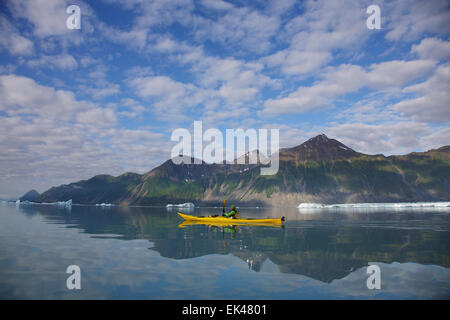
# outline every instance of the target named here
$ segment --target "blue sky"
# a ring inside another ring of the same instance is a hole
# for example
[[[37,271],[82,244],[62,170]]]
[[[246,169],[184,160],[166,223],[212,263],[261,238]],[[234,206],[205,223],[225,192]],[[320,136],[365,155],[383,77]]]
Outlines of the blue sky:
[[[305,1],[283,0],[272,1],[170,0],[106,0],[84,1],[46,0],[1,1],[0,8],[0,197],[15,197],[34,187],[41,192],[51,186],[87,178],[100,173],[117,175],[129,171],[144,173],[169,158],[174,143],[169,140],[175,128],[191,128],[195,120],[202,120],[205,128],[279,128],[281,147],[298,145],[316,134],[324,133],[359,151],[367,153],[402,154],[434,148],[450,143],[449,109],[450,1]],[[81,7],[81,30],[68,30],[66,9],[71,3]],[[371,30],[366,27],[367,7],[372,4],[381,7],[381,30]]]

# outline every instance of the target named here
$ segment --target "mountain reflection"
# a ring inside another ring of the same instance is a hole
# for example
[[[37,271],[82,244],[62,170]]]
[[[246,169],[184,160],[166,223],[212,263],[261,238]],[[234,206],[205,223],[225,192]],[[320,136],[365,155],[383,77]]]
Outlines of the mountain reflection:
[[[399,263],[412,262],[427,265],[435,265],[448,268],[450,264],[449,220],[446,214],[429,212],[425,213],[416,212],[403,214],[386,212],[370,214],[360,213],[318,214],[314,216],[299,216],[296,221],[291,214],[285,228],[275,228],[263,226],[238,226],[231,228],[202,225],[193,225],[182,228],[177,227],[183,221],[173,212],[168,212],[163,208],[126,207],[100,208],[85,206],[73,206],[71,211],[63,210],[53,206],[24,206],[19,209],[30,217],[37,214],[44,216],[48,223],[62,224],[69,228],[77,228],[83,232],[99,238],[112,237],[125,240],[136,239],[146,239],[150,241],[149,249],[156,251],[162,256],[173,259],[189,259],[214,254],[231,254],[245,261],[253,271],[259,272],[265,263],[273,262],[281,273],[299,274],[328,283],[334,280],[343,278],[355,270],[368,265],[369,262]],[[248,216],[264,216],[270,213],[254,209],[246,209]]]

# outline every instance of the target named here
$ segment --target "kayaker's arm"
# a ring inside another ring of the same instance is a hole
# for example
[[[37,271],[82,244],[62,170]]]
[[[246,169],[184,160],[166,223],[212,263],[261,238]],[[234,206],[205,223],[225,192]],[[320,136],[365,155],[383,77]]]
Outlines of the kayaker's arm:
[[[224,216],[229,217],[231,217],[235,215],[236,213],[236,211],[234,210],[229,211],[231,212],[225,213],[224,212]]]
[[[230,218],[228,217],[233,217],[233,218],[237,217],[237,210],[235,205],[232,205],[231,207],[231,211],[227,213],[223,210],[223,216],[227,217]]]

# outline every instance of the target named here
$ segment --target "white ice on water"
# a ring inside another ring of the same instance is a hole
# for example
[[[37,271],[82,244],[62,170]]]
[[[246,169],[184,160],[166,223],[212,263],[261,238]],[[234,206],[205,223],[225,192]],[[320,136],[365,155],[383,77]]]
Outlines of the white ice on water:
[[[71,199],[67,201],[59,201],[58,200],[57,205],[64,207],[71,207],[72,205],[72,199]]]
[[[103,203],[99,204],[96,204],[96,206],[107,207],[111,207],[115,206],[114,204],[110,203]]]
[[[345,208],[371,208],[375,209],[382,208],[394,209],[409,208],[450,208],[450,202],[401,202],[399,203],[361,203],[339,204],[332,204],[308,203],[302,203],[298,205],[297,209],[322,209]]]
[[[175,207],[180,208],[193,208],[196,206],[192,203],[183,203],[181,204],[167,204],[166,207],[169,208]]]

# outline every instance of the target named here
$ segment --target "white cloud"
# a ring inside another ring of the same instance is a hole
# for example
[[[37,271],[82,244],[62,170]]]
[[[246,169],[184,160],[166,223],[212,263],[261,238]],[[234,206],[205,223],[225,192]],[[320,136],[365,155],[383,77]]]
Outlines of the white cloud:
[[[297,1],[295,0],[276,0],[278,1],[274,1],[268,2],[265,11],[268,15],[280,16],[291,11],[297,3]]]
[[[219,0],[201,0],[199,1],[201,5],[207,8],[221,11],[222,10],[229,10],[233,8],[234,6],[230,3],[225,1]]]
[[[0,110],[8,115],[0,117],[0,148],[2,152],[0,159],[0,193],[11,196],[17,196],[32,187],[42,191],[53,185],[84,179],[100,173],[119,174],[129,170],[143,173],[170,156],[169,144],[160,132],[153,132],[151,128],[126,129],[118,127],[117,112],[113,109],[100,107],[99,105],[77,99],[72,92],[41,85],[29,78],[15,75],[0,76]],[[137,108],[136,101],[125,101],[124,103]]]
[[[167,36],[163,37],[158,37],[156,44],[152,46],[151,50],[156,50],[160,52],[168,52],[170,53],[175,51],[179,49],[178,46],[179,44],[175,41],[170,38],[170,36]]]
[[[2,15],[0,15],[0,28],[2,31],[2,36],[0,36],[0,48],[7,50],[10,54],[15,55],[29,55],[33,54],[34,50],[34,45],[32,41],[27,38],[20,35],[16,28]]]
[[[33,45],[32,41],[26,38],[16,34],[17,35],[10,35],[10,36],[9,40],[5,46],[8,47],[9,50],[11,54],[22,55],[28,55],[32,53],[33,51]]]
[[[307,74],[319,70],[333,59],[338,51],[340,55],[351,55],[365,44],[374,33],[367,29],[366,25],[368,1],[355,0],[342,2],[338,1],[317,1],[305,1],[302,5],[304,13],[293,18],[284,25],[278,38],[288,43],[288,47],[278,51],[261,60],[270,68],[279,67],[281,72],[288,75],[297,75]],[[383,30],[388,30],[385,37],[390,40],[400,40],[413,41],[426,32],[433,32],[445,35],[450,32],[450,10],[445,0],[422,1],[411,0],[407,1],[384,2],[380,3]],[[422,54],[420,58],[425,59],[436,58],[436,53],[432,56],[426,56],[424,46],[430,47],[431,43],[424,42],[423,48],[418,48]]]
[[[118,111],[118,114],[125,117],[130,118],[135,118],[143,114],[147,109],[147,108],[143,106],[137,101],[133,99],[129,98],[125,98],[120,101],[120,108],[125,108],[125,110],[123,111]]]
[[[446,145],[450,145],[450,127],[444,127],[420,138],[421,143],[423,149],[427,150],[431,149],[435,149]]]
[[[94,39],[92,35],[101,30],[99,21],[90,6],[82,0],[77,1],[76,5],[80,6],[81,12],[81,29],[71,30],[67,28],[66,22],[70,15],[66,11],[69,6],[74,4],[71,0],[35,0],[31,1],[25,0],[7,0],[6,4],[15,25],[20,25],[21,32],[25,31],[32,34],[35,46],[40,49],[43,55],[62,51],[66,52],[75,46],[79,46],[85,42],[89,42],[98,41],[98,38]]]
[[[324,129],[324,132],[329,136],[337,139],[348,146],[357,151],[369,154],[377,154],[382,153],[386,155],[395,154],[405,154],[417,150],[427,149],[431,147],[439,147],[448,143],[449,133],[449,129],[439,130],[434,129],[423,123],[417,122],[397,122],[395,123],[369,124],[361,123],[348,123]],[[430,139],[436,140],[430,145]]]
[[[192,13],[195,7],[193,0],[154,0],[152,1],[144,1],[140,2],[138,11],[140,14],[136,17],[135,26],[140,29],[151,27],[157,25],[163,25],[168,26],[176,23],[182,25],[187,26],[192,23]]]
[[[107,127],[111,126],[116,125],[117,120],[115,112],[113,110],[101,108],[92,109],[82,112],[78,113],[76,117],[77,122],[84,124],[90,124],[95,125],[100,127],[107,126]]]
[[[278,82],[263,74],[263,64],[258,62],[249,62],[233,58],[222,58],[205,54],[203,48],[189,45],[183,42],[178,42],[172,39],[164,41],[157,37],[155,46],[151,46],[154,50],[169,53],[168,60],[188,67],[194,78],[189,84],[180,82],[165,76],[137,77],[130,74],[130,83],[141,97],[150,98],[156,102],[156,106],[160,109],[170,107],[180,111],[180,107],[193,106],[199,103],[203,104],[204,117],[209,117],[216,111],[218,116],[239,117],[246,109],[244,105],[255,101],[265,86],[278,87]]]
[[[231,107],[244,104],[246,102],[254,101],[262,89],[267,86],[276,87],[278,82],[263,74],[263,64],[258,62],[248,62],[233,58],[222,58],[206,55],[201,48],[185,46],[177,58],[182,64],[192,65],[191,71],[195,74],[199,86],[208,90],[214,90],[216,95],[225,100],[226,104]]]
[[[33,24],[35,35],[42,37],[67,34],[71,31],[66,26],[66,20],[69,15],[66,13],[66,9],[69,5],[69,2],[65,0],[35,0],[31,1],[23,0],[8,1],[9,7],[15,17],[25,18]]]
[[[105,38],[112,42],[121,44],[126,45],[128,49],[138,50],[142,50],[147,46],[148,31],[144,28],[133,27],[133,29],[129,30],[123,30],[107,25],[103,23],[99,23],[98,26],[99,29],[102,33]]]
[[[166,76],[151,76],[149,77],[141,77],[131,80],[129,85],[133,88],[138,96],[150,100],[153,104],[155,113],[162,119],[173,121],[177,121],[186,120],[189,113],[187,111],[200,104],[205,102],[214,96],[212,92],[208,94],[206,91],[191,84],[186,84],[172,79]]]
[[[367,31],[365,24],[366,17],[363,3],[359,1],[307,1],[302,4],[304,13],[290,20],[283,28],[280,38],[289,43],[288,48],[280,50],[262,59],[270,68],[279,67],[283,74],[291,75],[312,73],[333,60],[333,53],[338,50],[345,52],[352,52],[364,44],[370,35]]]
[[[446,0],[431,0],[427,1],[415,0],[406,0],[402,1],[384,2],[381,7],[382,23],[382,28],[389,30],[385,37],[389,40],[398,41],[413,41],[417,39],[422,35],[427,33],[448,34],[450,31],[450,9]]]
[[[26,62],[29,67],[36,68],[36,67],[43,68],[55,68],[63,70],[70,70],[75,69],[79,66],[76,60],[72,55],[65,53],[52,56],[44,55],[39,58],[35,59],[31,59]]]
[[[450,41],[444,41],[440,39],[436,38],[425,38],[417,45],[412,45],[411,53],[415,53],[422,59],[427,59],[442,60],[450,58]]]
[[[407,87],[403,91],[407,93],[415,93],[418,97],[411,99],[406,99],[391,106],[392,109],[406,116],[411,117],[416,120],[438,123],[450,123],[450,109],[449,105],[450,97],[450,93],[449,89],[450,85],[450,68],[448,64],[438,66],[438,68],[432,77],[421,83]]]
[[[37,84],[34,80],[26,77],[14,75],[8,75],[4,76],[0,76],[0,109],[10,115],[38,115],[48,119],[72,120],[78,112],[87,110],[97,107],[91,103],[83,101],[77,101],[74,94],[70,91],[56,90],[50,87]]]
[[[92,56],[86,55],[87,56],[82,56],[80,59],[80,63],[82,67],[87,67],[91,65],[99,64],[101,61],[101,59],[97,58],[93,58]]]
[[[84,91],[89,94],[95,99],[97,100],[105,98],[111,96],[116,95],[120,93],[120,85],[116,84],[106,83],[105,84],[99,87],[90,86],[85,88]]]
[[[305,74],[310,73],[320,68],[325,65],[332,60],[332,56],[329,52],[325,51],[308,51],[286,50],[281,50],[274,54],[263,58],[261,61],[265,62],[268,67],[272,67],[279,66],[284,74],[290,75],[301,74]]]
[[[291,49],[310,51],[316,51],[340,49],[354,49],[364,42],[370,34],[367,30],[365,23],[367,16],[365,12],[365,7],[362,1],[349,1],[341,2],[321,0],[319,1],[307,1],[304,5],[305,12],[302,16],[295,18],[288,24],[287,29],[294,34],[291,43]]]
[[[435,66],[435,62],[431,60],[419,60],[407,61],[395,60],[371,65],[366,72],[363,67],[355,65],[341,65],[335,68],[330,67],[322,74],[323,80],[315,83],[311,86],[301,86],[294,92],[285,97],[265,100],[263,114],[299,113],[333,106],[335,98],[358,90],[364,87],[380,90],[388,90],[399,89],[403,86],[413,81],[426,76],[432,71]]]
[[[370,70],[367,75],[368,85],[371,87],[378,89],[383,89],[393,87],[400,87],[415,80],[429,75],[435,66],[436,62],[431,60],[414,60],[410,61],[394,60],[371,65],[369,68]]]
[[[131,84],[136,90],[138,95],[142,97],[146,97],[157,96],[155,97],[167,96],[169,100],[174,100],[185,95],[187,90],[187,85],[183,84],[172,79],[166,76],[157,76],[153,77],[149,77],[137,78],[132,80]]]
[[[265,52],[272,47],[271,39],[276,33],[280,26],[280,19],[275,16],[269,16],[257,10],[246,7],[233,7],[228,7],[224,14],[218,16],[217,19],[210,19],[198,16],[195,17],[196,29],[195,34],[197,39],[201,39],[202,41],[209,40],[221,44],[226,47],[230,46],[242,48],[258,54]]]
[[[358,101],[347,108],[339,110],[340,111],[333,114],[333,118],[339,121],[344,121],[348,123],[378,123],[388,121],[401,121],[403,117],[393,110],[385,107],[390,104],[391,95],[383,93],[374,93],[363,99]]]

